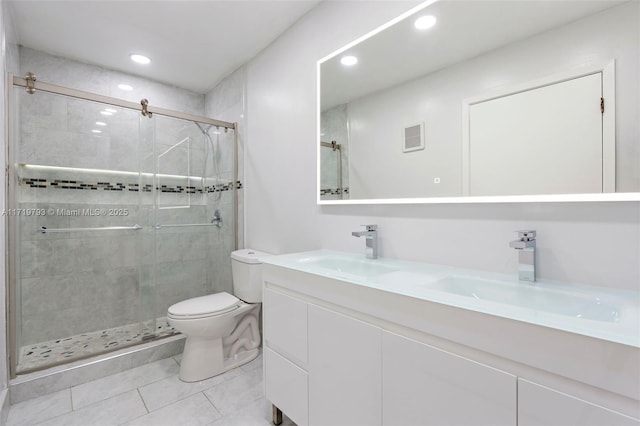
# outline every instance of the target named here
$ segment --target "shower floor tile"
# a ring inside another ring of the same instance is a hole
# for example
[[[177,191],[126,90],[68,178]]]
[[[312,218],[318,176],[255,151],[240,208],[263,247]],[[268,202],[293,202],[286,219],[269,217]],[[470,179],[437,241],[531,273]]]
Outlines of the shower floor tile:
[[[168,324],[166,317],[156,319],[156,330],[152,330],[145,324],[142,329],[139,323],[132,324],[68,337],[24,346],[19,349],[17,371],[22,372],[34,370],[69,361],[106,352],[136,343],[156,335],[170,335],[176,333],[175,329]]]

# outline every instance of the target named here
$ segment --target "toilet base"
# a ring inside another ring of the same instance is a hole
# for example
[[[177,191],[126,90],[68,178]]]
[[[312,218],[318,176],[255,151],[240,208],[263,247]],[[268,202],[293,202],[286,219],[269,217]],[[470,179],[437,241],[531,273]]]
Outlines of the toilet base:
[[[195,338],[187,336],[180,366],[179,378],[183,381],[188,382],[193,382],[200,381],[224,372],[223,345],[222,338],[208,340]]]
[[[255,359],[259,354],[259,349],[248,350],[237,354],[233,357],[222,361],[211,362],[217,357],[217,351],[213,351],[208,353],[203,351],[201,345],[191,345],[195,347],[200,346],[193,351],[187,351],[188,340],[186,341],[180,368],[179,379],[184,382],[198,382],[215,376],[245,364]],[[185,362],[185,354],[187,357]],[[199,357],[203,354],[203,358]]]
[[[249,362],[258,356],[261,339],[258,323],[260,304],[246,304],[237,311],[237,316],[234,317],[235,327],[228,335],[217,338],[208,338],[201,335],[187,335],[179,372],[179,379],[185,382],[194,382],[201,381],[220,374]]]

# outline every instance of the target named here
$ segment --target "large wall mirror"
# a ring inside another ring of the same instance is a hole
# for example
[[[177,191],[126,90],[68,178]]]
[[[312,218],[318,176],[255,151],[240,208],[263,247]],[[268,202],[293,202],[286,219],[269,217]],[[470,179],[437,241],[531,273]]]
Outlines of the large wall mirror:
[[[569,201],[608,200],[640,200],[640,0],[435,0],[423,4],[318,62],[318,200],[319,204],[364,203]]]

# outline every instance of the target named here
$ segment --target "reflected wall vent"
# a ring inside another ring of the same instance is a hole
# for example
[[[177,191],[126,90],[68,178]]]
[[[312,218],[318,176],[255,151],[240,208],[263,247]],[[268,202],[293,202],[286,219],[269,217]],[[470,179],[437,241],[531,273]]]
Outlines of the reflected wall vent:
[[[404,128],[403,135],[403,152],[410,152],[424,149],[425,146],[424,141],[424,123],[416,123],[418,124],[411,125]]]

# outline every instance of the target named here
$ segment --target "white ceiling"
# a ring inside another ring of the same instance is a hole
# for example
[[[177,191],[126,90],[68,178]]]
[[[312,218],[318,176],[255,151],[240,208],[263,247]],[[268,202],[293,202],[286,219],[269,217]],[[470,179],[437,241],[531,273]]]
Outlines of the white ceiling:
[[[17,42],[23,46],[87,63],[146,77],[204,94],[216,85],[219,81],[252,58],[273,41],[303,15],[318,4],[320,0],[247,0],[241,1],[194,0],[7,0],[16,33]],[[153,59],[151,64],[144,66],[133,63],[129,58],[129,53],[141,53]]]
[[[456,0],[452,1],[440,1],[418,12],[413,16],[434,15],[438,20],[434,27],[423,32],[417,31],[413,25],[415,18],[408,18],[323,63],[321,67],[321,111],[350,101],[371,93],[409,81],[498,48],[566,24],[591,14],[623,3],[627,0],[522,0],[500,1]],[[358,64],[349,68],[342,66],[339,61],[345,55],[353,55],[359,58]]]

